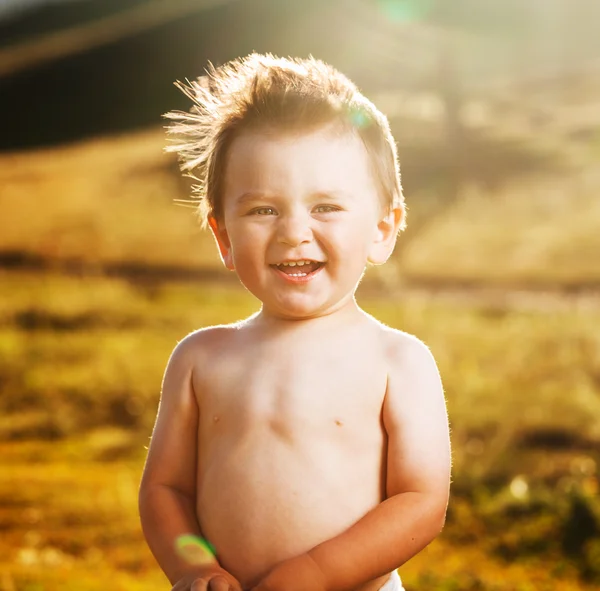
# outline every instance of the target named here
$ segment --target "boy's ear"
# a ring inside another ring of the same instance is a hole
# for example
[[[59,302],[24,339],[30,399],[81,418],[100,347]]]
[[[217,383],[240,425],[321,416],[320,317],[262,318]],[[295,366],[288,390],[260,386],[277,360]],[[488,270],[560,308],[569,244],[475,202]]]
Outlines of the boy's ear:
[[[395,208],[390,210],[378,224],[375,238],[371,246],[368,257],[368,261],[373,264],[377,265],[385,263],[393,251],[396,241],[397,235],[404,218],[404,210],[401,208]]]
[[[224,224],[218,222],[216,218],[209,216],[208,221],[210,227],[217,244],[220,254],[222,260],[227,269],[231,270],[235,269],[231,252],[231,248],[228,236]]]

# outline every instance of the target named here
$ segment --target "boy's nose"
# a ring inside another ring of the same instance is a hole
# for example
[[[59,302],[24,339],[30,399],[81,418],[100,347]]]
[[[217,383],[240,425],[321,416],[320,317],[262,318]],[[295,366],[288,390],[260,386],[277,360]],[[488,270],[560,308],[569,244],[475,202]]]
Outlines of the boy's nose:
[[[295,214],[280,216],[277,239],[279,243],[285,244],[294,247],[312,240],[312,230],[310,226],[310,217],[306,214],[298,213]]]

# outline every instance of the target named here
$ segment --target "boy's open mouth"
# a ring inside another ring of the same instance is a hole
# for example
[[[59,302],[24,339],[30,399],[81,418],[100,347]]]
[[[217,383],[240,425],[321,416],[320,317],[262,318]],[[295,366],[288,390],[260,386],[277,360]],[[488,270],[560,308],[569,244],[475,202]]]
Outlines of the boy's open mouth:
[[[298,261],[289,261],[272,265],[284,274],[294,277],[303,277],[307,276],[321,268],[325,263],[316,261],[306,260],[300,260]]]

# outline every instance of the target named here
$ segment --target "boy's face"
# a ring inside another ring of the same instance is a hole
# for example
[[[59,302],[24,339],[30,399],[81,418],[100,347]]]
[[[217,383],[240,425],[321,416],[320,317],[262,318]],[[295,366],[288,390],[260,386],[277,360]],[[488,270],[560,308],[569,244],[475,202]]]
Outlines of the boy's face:
[[[353,302],[353,294],[368,261],[382,264],[392,251],[401,217],[401,211],[386,212],[372,174],[367,153],[359,137],[325,128],[300,135],[278,135],[256,132],[246,132],[235,139],[230,148],[223,187],[222,220],[210,220],[226,266],[235,269],[246,288],[262,301],[264,312],[283,318],[309,318],[328,314]]]

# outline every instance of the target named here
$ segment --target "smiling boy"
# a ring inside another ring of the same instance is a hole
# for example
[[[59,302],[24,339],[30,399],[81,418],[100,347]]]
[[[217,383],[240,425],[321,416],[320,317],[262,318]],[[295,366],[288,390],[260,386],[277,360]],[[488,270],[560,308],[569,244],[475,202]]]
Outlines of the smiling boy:
[[[224,263],[261,302],[260,311],[242,322],[194,331],[176,346],[165,372],[160,405],[140,489],[140,514],[147,543],[176,591],[367,591],[403,589],[395,570],[431,542],[444,526],[450,478],[449,429],[442,388],[436,365],[427,347],[415,337],[383,325],[358,307],[354,293],[368,263],[384,264],[394,247],[397,234],[405,222],[395,145],[386,119],[343,74],[317,60],[288,60],[254,54],[217,69],[183,89],[196,104],[190,113],[171,113],[174,131],[187,139],[177,146],[185,170],[193,170],[200,183],[201,211],[213,231]]]

